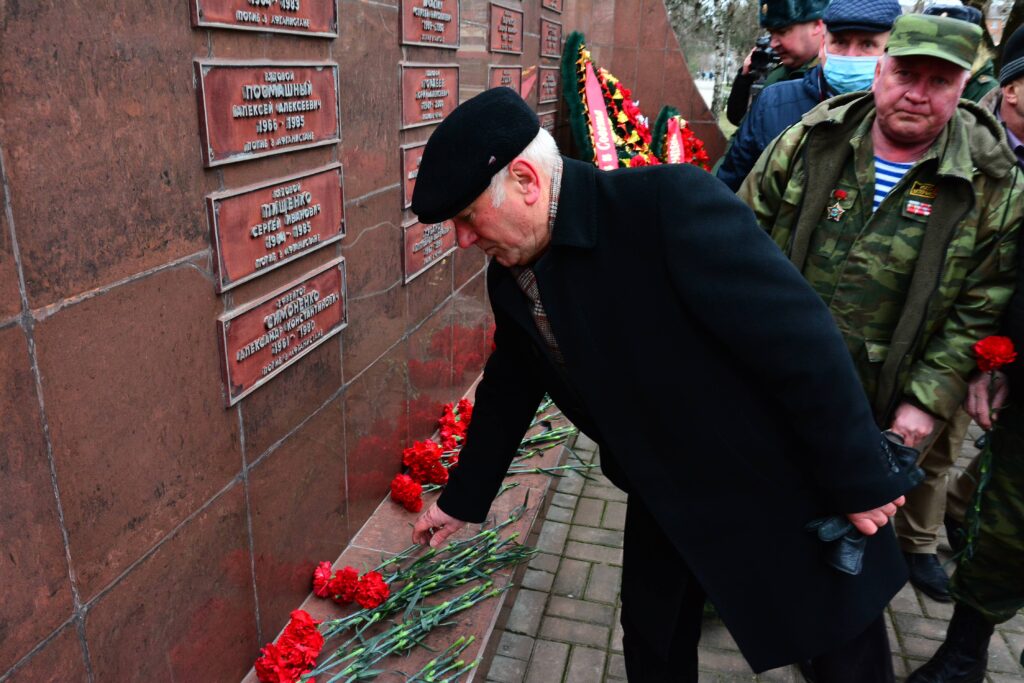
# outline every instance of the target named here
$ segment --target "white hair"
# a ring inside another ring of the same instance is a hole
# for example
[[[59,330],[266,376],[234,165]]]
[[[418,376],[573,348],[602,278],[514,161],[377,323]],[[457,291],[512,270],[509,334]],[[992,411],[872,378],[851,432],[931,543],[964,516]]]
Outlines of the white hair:
[[[556,143],[550,133],[545,128],[540,128],[536,136],[523,151],[516,156],[536,164],[540,170],[550,176],[560,154]],[[498,208],[504,201],[506,194],[505,182],[509,175],[509,165],[506,165],[492,177],[490,184],[492,206]]]

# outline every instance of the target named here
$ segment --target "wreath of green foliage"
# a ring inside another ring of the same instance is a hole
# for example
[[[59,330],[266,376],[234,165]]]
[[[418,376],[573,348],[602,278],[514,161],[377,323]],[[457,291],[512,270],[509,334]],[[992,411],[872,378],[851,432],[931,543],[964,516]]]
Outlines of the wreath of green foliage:
[[[584,72],[576,66],[585,45],[585,36],[582,32],[574,31],[566,38],[561,61],[561,75],[563,95],[567,105],[571,131],[578,150],[579,159],[593,164],[596,154],[590,134],[583,94]]]

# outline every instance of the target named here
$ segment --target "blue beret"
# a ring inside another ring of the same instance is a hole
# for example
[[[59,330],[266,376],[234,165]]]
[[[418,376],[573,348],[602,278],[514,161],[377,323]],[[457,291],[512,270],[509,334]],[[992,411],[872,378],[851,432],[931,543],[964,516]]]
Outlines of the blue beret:
[[[532,142],[540,128],[539,118],[518,93],[506,86],[485,91],[461,104],[446,117],[430,137],[421,157],[411,207],[422,223],[436,223],[452,218],[468,206],[487,189],[492,177],[508,164]]]
[[[880,33],[891,30],[894,20],[901,15],[902,11],[898,0],[833,0],[824,14],[823,19],[827,29],[831,33],[854,30],[876,33]]]
[[[770,0],[762,2],[758,16],[760,24],[763,28],[773,29],[784,28],[791,25],[821,19],[825,8],[828,4],[828,0]]]
[[[927,15],[940,16],[944,16],[982,26],[982,14],[980,10],[974,7],[963,5],[939,4],[935,4],[926,8],[923,13]]]

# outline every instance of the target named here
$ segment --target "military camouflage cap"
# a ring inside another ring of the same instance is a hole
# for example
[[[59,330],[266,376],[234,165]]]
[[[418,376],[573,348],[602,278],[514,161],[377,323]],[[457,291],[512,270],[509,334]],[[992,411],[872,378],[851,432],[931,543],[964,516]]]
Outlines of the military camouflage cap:
[[[916,14],[906,14],[895,20],[886,48],[887,55],[898,57],[911,56],[930,56],[948,61],[968,70],[972,67],[982,34],[981,27],[961,20],[947,17]]]
[[[783,28],[789,25],[821,19],[830,0],[762,0],[759,12],[760,25],[764,28],[773,29]]]

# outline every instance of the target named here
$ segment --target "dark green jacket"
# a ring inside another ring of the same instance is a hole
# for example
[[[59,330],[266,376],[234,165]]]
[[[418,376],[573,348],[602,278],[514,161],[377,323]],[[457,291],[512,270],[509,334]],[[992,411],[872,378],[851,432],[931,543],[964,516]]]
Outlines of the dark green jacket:
[[[1003,129],[989,112],[962,100],[955,114],[928,151],[903,178],[871,220],[897,228],[897,237],[883,246],[903,267],[891,268],[888,262],[857,284],[864,287],[863,306],[852,323],[833,312],[851,350],[881,425],[886,426],[898,402],[908,400],[947,420],[963,399],[966,378],[975,366],[972,343],[997,331],[999,317],[1013,290],[1016,267],[1016,235],[1024,216],[1024,178],[1005,142]],[[838,203],[852,215],[869,216],[874,180],[870,129],[876,111],[871,93],[855,93],[834,98],[814,108],[768,147],[739,191],[762,225],[805,275],[810,261],[820,260],[815,236],[819,228],[828,229],[827,210],[836,204],[835,189],[849,186],[849,197]],[[910,200],[928,203],[929,217],[908,212]],[[899,287],[903,306],[893,314],[891,308],[892,292],[885,287]],[[873,313],[892,323],[884,335],[873,329]],[[890,298],[887,306],[872,306],[878,290]],[[862,160],[852,183],[853,159]],[[917,242],[908,244],[900,240],[907,235]]]
[[[989,92],[998,87],[998,81],[996,77],[994,63],[990,58],[977,72],[973,73],[964,90],[962,98],[976,103],[981,101]]]

